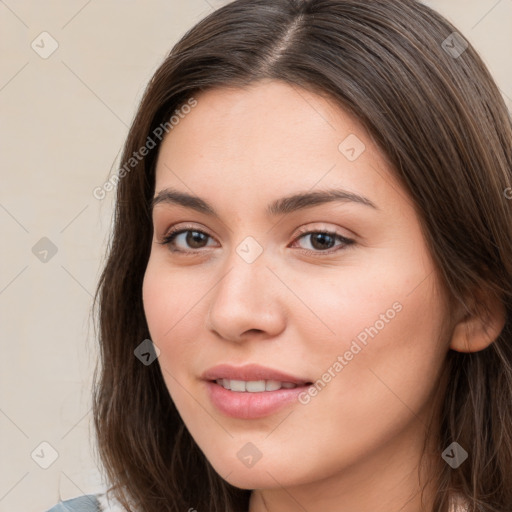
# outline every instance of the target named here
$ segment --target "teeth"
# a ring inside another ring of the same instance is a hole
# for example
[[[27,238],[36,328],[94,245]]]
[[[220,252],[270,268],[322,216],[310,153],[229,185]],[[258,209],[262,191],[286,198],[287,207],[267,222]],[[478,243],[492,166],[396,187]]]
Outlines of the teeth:
[[[277,390],[281,388],[281,382],[272,380],[268,380],[267,382],[266,380],[265,389],[267,391],[272,391]]]
[[[261,392],[265,391],[266,387],[266,385],[264,380],[259,380],[261,381],[249,381],[245,383],[245,390],[248,392]]]
[[[238,392],[242,392],[246,391],[246,385],[245,381],[235,380],[230,380],[230,390]]]
[[[247,381],[224,379],[217,379],[216,383],[228,390],[236,392],[254,392],[275,391],[282,388],[287,389],[291,389],[297,387],[296,383],[287,382],[283,382],[272,380]]]

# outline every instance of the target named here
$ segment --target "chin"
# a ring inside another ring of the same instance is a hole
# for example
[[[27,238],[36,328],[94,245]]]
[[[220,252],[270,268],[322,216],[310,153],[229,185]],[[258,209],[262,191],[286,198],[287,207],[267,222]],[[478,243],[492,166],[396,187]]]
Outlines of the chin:
[[[311,475],[293,475],[290,472],[288,467],[285,474],[280,464],[274,464],[273,461],[262,458],[251,467],[247,467],[237,459],[233,460],[219,459],[214,460],[208,459],[213,468],[220,477],[231,485],[238,488],[251,490],[256,489],[269,489],[293,486],[307,483]]]
[[[246,469],[242,470],[238,469],[234,470],[230,473],[217,473],[231,485],[238,488],[248,490],[259,489],[266,489],[277,488],[284,484],[280,480],[279,484],[271,475],[274,473],[271,470],[268,474],[264,469],[257,470],[254,468],[250,469]]]

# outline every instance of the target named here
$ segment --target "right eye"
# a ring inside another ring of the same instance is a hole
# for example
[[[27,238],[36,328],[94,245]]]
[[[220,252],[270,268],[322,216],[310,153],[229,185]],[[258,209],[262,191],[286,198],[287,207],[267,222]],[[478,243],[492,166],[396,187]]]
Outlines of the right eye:
[[[193,228],[179,228],[175,229],[171,229],[163,238],[161,245],[166,245],[171,252],[186,254],[196,254],[198,250],[206,247],[203,243],[212,237],[203,231]],[[185,248],[179,248],[180,242],[182,247],[185,246]]]

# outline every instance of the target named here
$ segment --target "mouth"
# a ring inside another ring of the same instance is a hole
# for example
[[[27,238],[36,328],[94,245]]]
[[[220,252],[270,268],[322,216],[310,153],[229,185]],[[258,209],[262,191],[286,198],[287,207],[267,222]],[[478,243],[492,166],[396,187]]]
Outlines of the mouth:
[[[265,391],[268,383],[270,388],[269,391],[273,391],[278,382],[280,387],[291,388],[294,386],[302,386],[312,382],[307,379],[277,370],[259,365],[255,364],[249,364],[241,366],[235,366],[228,364],[219,364],[205,371],[202,375],[202,379],[210,381],[214,381],[226,388],[235,391],[251,391],[256,386],[258,391]],[[262,383],[265,383],[265,389],[262,388]],[[246,384],[244,389],[240,383]],[[246,387],[249,383],[249,388]]]
[[[303,386],[312,384],[311,382],[301,383],[297,383],[285,381],[269,380],[259,380],[249,381],[229,379],[224,378],[222,379],[217,379],[209,382],[214,382],[225,389],[235,392],[247,392],[252,393],[276,391],[282,389],[292,389]]]
[[[240,419],[256,419],[271,415],[285,407],[297,403],[299,394],[303,392],[313,383],[309,380],[257,365],[248,365],[240,367],[236,367],[229,365],[219,365],[205,372],[202,377],[205,382],[207,393],[212,403],[218,411],[227,416]]]

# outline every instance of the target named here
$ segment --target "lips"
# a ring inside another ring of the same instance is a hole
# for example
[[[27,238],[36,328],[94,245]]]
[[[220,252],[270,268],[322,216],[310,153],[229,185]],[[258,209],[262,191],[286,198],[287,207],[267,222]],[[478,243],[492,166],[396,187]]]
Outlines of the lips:
[[[237,367],[226,364],[221,364],[209,369],[203,373],[202,378],[209,381],[216,381],[222,379],[250,382],[259,381],[275,381],[285,383],[291,383],[297,386],[304,386],[305,384],[312,383],[308,379],[294,376],[280,371],[254,364]]]
[[[298,395],[306,390],[311,383],[308,379],[257,365],[248,365],[239,367],[223,364],[214,367],[203,373],[202,377],[205,381],[207,394],[214,406],[223,414],[230,417],[248,420],[268,416],[298,401]]]

